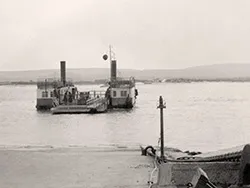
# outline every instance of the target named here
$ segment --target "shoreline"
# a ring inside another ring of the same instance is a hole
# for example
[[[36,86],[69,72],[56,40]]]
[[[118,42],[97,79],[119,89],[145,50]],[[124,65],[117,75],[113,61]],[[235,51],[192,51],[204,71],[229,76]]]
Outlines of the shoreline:
[[[137,146],[94,146],[79,146],[75,145],[69,146],[56,146],[46,145],[42,146],[36,145],[19,145],[21,146],[15,145],[0,145],[0,151],[60,151],[58,150],[71,151],[75,150],[82,151],[93,152],[97,151],[102,152],[115,152],[126,151],[131,152],[129,151],[136,152],[140,152],[141,150],[139,145]]]
[[[167,79],[162,82],[161,81],[143,80],[136,80],[136,83],[142,83],[146,85],[156,84],[173,83],[196,83],[209,82],[214,83],[214,82],[218,83],[222,82],[229,83],[246,83],[250,82],[250,79],[240,79],[242,78],[236,79],[188,79],[178,78],[176,79]],[[0,82],[0,86],[17,85],[37,85],[37,82],[16,81],[11,82],[7,81],[6,81],[2,82]],[[76,85],[102,85],[106,83],[106,82],[85,81],[84,81],[77,81],[73,83]]]
[[[96,151],[95,150],[91,151],[77,148],[75,149],[70,148],[68,149],[57,149],[33,151],[33,150],[0,150],[0,162],[1,168],[0,187],[10,188],[15,187],[23,188],[32,187],[48,187],[55,188],[62,187],[66,188],[79,187],[101,188],[102,187],[139,187],[144,188],[148,187],[148,180],[150,173],[153,169],[153,158],[146,156],[141,156],[141,153],[136,151],[118,151],[114,152]]]

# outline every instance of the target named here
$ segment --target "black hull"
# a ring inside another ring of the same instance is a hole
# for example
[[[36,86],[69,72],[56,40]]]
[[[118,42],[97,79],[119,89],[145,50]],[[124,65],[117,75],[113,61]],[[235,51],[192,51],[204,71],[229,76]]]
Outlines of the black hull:
[[[53,100],[50,98],[39,98],[41,99],[37,99],[37,104],[36,106],[37,110],[50,110],[53,106]]]

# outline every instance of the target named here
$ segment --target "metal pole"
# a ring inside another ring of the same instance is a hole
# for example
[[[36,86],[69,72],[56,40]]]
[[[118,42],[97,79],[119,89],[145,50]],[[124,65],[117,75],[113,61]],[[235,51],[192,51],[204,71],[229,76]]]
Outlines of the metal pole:
[[[159,99],[159,104],[158,108],[160,108],[160,134],[161,148],[160,146],[161,152],[161,159],[163,160],[165,159],[164,152],[164,130],[163,115],[163,109],[166,108],[163,103],[163,99],[161,95]]]

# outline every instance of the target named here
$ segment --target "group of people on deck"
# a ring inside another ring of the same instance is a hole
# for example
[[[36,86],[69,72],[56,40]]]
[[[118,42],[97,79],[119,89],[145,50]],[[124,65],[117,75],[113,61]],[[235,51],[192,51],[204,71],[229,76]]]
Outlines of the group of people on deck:
[[[68,88],[67,90],[63,90],[66,88],[62,88],[58,89],[54,89],[54,94],[53,92],[54,97],[56,97],[59,101],[60,104],[72,104],[76,99],[77,101],[78,95],[78,93],[77,88]]]
[[[68,89],[64,94],[63,99],[63,103],[65,104],[69,104],[73,102],[77,97],[77,89],[76,88],[72,88],[71,91],[71,93]]]
[[[59,104],[70,105],[72,104],[77,105],[86,105],[88,100],[90,99],[97,98],[101,98],[102,93],[100,92],[93,91],[93,93],[89,92],[91,91],[85,92],[78,92],[77,88],[75,87],[65,87],[61,88],[58,88],[54,89],[54,93],[53,96],[58,99],[59,103]],[[106,91],[105,96],[105,98],[108,94]]]

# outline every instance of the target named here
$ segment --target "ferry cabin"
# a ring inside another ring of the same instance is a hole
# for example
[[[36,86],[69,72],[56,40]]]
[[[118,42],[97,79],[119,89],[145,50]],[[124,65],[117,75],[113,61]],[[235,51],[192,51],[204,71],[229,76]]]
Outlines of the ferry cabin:
[[[117,80],[110,84],[109,93],[110,91],[110,106],[113,108],[133,108],[134,104],[135,106],[136,98],[136,92],[135,85],[133,80]]]
[[[37,101],[36,108],[39,109],[45,109],[43,110],[49,109],[53,107],[53,99],[55,96],[54,90],[55,86],[55,83],[47,80],[43,80],[45,81],[39,81],[37,84]]]
[[[133,88],[112,88],[110,89],[111,93],[111,106],[115,108],[124,108],[122,107],[132,108],[134,106],[135,102],[135,97],[133,97],[135,94],[135,89]]]
[[[43,109],[45,110],[50,109],[54,106],[59,104],[62,103],[65,92],[68,91],[72,93],[72,89],[73,91],[75,87],[73,85],[69,84],[69,86],[63,87],[63,83],[59,81],[49,80],[51,79],[47,79],[43,81],[39,81],[37,84],[37,102],[36,107],[38,110]]]

